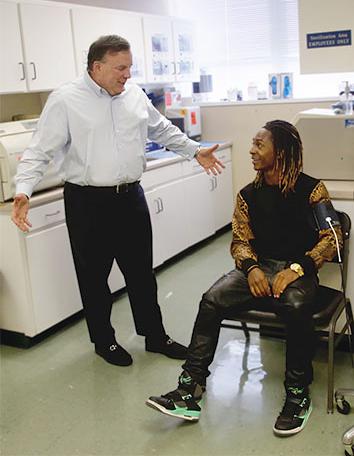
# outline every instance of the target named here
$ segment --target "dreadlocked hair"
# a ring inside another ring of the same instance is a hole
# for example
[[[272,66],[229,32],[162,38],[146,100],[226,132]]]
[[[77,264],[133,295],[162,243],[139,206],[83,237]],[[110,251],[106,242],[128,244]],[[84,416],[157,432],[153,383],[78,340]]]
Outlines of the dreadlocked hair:
[[[266,123],[263,128],[271,132],[275,153],[275,169],[279,171],[279,187],[282,193],[286,195],[291,191],[294,191],[295,184],[302,169],[303,163],[302,153],[303,149],[302,142],[299,133],[295,127],[288,122],[281,120],[274,120]],[[262,171],[258,171],[255,181],[256,188],[262,186],[264,178]]]

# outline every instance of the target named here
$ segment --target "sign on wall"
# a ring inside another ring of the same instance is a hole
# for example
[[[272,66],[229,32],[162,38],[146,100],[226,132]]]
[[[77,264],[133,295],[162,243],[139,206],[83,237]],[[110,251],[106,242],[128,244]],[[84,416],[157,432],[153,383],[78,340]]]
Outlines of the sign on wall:
[[[307,33],[307,49],[327,47],[342,46],[350,46],[352,43],[351,30],[343,30],[339,31],[335,31],[316,33]]]
[[[353,41],[354,19],[354,0],[337,0],[336,2],[319,0],[299,0],[298,4],[299,8],[299,35],[300,57],[300,72],[304,74],[311,73],[350,72],[354,71],[354,50]]]

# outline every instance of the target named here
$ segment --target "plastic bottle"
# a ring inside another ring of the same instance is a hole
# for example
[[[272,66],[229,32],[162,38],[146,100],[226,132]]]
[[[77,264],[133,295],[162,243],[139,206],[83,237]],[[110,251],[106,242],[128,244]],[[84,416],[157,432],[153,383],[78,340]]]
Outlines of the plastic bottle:
[[[345,81],[344,95],[345,97],[344,101],[345,109],[344,111],[346,115],[350,115],[353,114],[353,98],[350,89],[349,82],[347,81]]]
[[[248,99],[251,100],[257,100],[258,96],[258,89],[256,84],[254,83],[256,82],[250,82],[248,86]]]

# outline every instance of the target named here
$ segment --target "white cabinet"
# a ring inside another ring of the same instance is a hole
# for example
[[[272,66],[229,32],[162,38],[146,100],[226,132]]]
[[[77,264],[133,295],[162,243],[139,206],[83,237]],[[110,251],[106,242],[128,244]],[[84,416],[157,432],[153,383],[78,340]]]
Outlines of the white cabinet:
[[[231,222],[232,218],[234,202],[233,200],[232,183],[232,163],[227,161],[221,175],[215,176],[211,178],[213,182],[212,187],[213,209],[214,227],[216,231]]]
[[[184,182],[182,180],[166,184],[147,192],[146,197],[150,212],[153,232],[153,251],[154,267],[158,266],[168,259],[182,251],[188,246],[188,241],[186,235],[188,221],[185,216],[185,205]]]
[[[198,174],[184,178],[184,189],[186,197],[185,200],[185,213],[186,227],[185,234],[188,238],[188,247],[208,237],[215,232],[213,216],[213,209],[212,180],[203,171]]]
[[[193,23],[183,20],[176,20],[178,19],[172,21],[173,40],[174,47],[175,69],[175,81],[186,81],[199,80],[199,68],[196,61],[195,42],[195,32]]]
[[[60,85],[71,80],[76,76],[70,16],[69,8],[63,6],[23,3],[20,6],[20,15],[22,28],[27,80],[27,87],[29,91],[43,91],[55,89]]]
[[[146,60],[147,68],[147,78],[149,82],[159,82],[190,81],[194,79],[199,79],[197,66],[195,62],[195,57],[194,28],[191,22],[182,20],[174,20],[164,17],[157,17],[147,16],[143,18]]]
[[[143,37],[142,18],[138,15],[109,9],[84,7],[78,7],[71,10],[73,24],[73,28],[76,62],[78,74],[80,74],[87,68],[87,58],[89,46],[102,35],[106,35],[115,34],[126,38],[130,43],[133,56],[132,76],[131,80],[137,83],[146,82],[145,72],[144,45]]]
[[[47,229],[30,234],[25,237],[26,250],[28,261],[28,270],[31,286],[35,328],[34,334],[26,334],[30,335],[38,334],[77,312],[82,308],[70,246],[65,222]]]
[[[22,48],[18,12],[16,3],[4,2],[0,2],[0,63],[1,67],[0,76],[0,93],[22,92],[26,90],[25,69]]]
[[[28,337],[33,337],[79,311],[82,307],[65,219],[63,199],[39,205],[30,209],[29,215],[32,225],[30,232],[26,234],[20,232],[10,219],[10,214],[5,206],[0,212],[0,303],[0,328],[7,330],[17,332]]]
[[[231,222],[233,210],[232,171],[231,160],[231,151],[229,147],[217,153],[218,157],[224,162],[225,166],[221,175],[215,176],[208,176],[202,168],[195,160],[189,161],[184,161],[167,166],[149,170],[143,174],[141,183],[144,189],[151,216],[153,232],[153,245],[154,267],[161,265],[166,260],[215,233],[218,230]]]

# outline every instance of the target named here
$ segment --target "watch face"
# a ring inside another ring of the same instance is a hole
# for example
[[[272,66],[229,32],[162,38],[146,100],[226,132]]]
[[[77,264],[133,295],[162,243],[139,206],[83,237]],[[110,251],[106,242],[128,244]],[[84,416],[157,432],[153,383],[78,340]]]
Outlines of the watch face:
[[[290,265],[290,269],[292,270],[301,276],[304,274],[303,269],[300,264],[296,263],[294,263]]]

